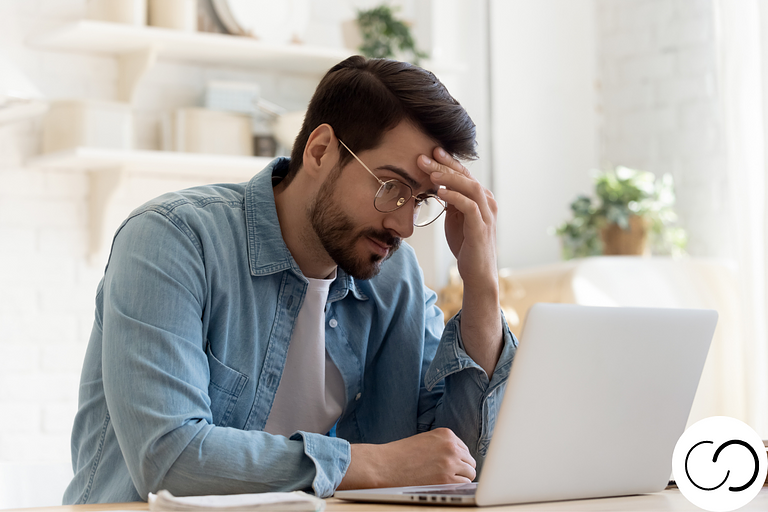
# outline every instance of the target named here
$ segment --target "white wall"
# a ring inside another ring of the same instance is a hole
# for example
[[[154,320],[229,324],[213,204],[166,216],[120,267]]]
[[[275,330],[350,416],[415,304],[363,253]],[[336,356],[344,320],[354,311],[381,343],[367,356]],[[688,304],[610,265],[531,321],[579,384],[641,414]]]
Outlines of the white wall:
[[[598,166],[598,132],[595,4],[593,0],[491,0],[492,60],[492,108],[494,192],[499,200],[498,247],[500,267],[520,267],[554,262],[560,260],[560,247],[557,238],[548,234],[548,229],[562,222],[568,216],[568,206],[576,194],[589,191],[589,170]]]
[[[601,161],[615,165],[619,164],[651,171],[658,175],[668,172],[675,178],[680,220],[689,233],[689,254],[696,256],[723,257],[733,256],[728,240],[727,211],[728,188],[726,178],[717,82],[715,31],[713,23],[713,2],[706,0],[667,1],[663,0],[630,1],[597,0],[602,99]]]

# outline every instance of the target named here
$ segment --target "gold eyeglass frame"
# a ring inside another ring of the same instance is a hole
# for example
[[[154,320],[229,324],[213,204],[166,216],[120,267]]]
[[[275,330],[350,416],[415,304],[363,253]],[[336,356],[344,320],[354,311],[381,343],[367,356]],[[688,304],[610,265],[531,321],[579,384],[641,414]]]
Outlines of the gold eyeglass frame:
[[[373,206],[376,210],[382,213],[390,213],[399,209],[407,203],[410,199],[414,198],[414,226],[417,227],[425,227],[436,221],[447,209],[447,203],[435,194],[426,194],[425,198],[433,198],[444,207],[436,217],[425,224],[416,224],[416,218],[421,205],[415,203],[420,198],[413,194],[413,189],[408,185],[397,179],[391,179],[383,181],[374,174],[370,169],[342,140],[337,138],[341,144],[368,172],[381,185],[374,196]],[[389,210],[382,210],[376,204],[376,200],[384,187],[390,182],[394,182],[407,188],[410,192],[410,198],[400,197],[396,202],[395,207]]]

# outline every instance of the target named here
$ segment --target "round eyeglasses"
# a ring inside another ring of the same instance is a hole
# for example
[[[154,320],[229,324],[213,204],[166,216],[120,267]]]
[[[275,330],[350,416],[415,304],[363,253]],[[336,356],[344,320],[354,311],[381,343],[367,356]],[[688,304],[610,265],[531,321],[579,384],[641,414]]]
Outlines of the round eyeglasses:
[[[435,194],[423,194],[415,196],[411,187],[401,181],[394,179],[383,181],[377,177],[341,139],[337,139],[344,147],[378,182],[380,186],[374,197],[374,206],[377,211],[384,213],[390,213],[402,207],[412,198],[414,199],[413,224],[417,227],[424,227],[438,219],[447,208],[447,204]]]

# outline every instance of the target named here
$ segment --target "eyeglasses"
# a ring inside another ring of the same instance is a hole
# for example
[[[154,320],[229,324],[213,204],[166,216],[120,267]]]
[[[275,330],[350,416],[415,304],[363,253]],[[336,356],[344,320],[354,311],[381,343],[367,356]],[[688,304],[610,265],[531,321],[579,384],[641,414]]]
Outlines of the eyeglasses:
[[[414,201],[413,224],[417,227],[423,227],[435,222],[447,208],[447,204],[435,194],[423,194],[419,196],[415,196],[411,187],[400,181],[395,179],[383,181],[376,176],[349,148],[344,142],[339,139],[338,140],[360,164],[379,182],[380,186],[374,198],[374,206],[377,211],[384,213],[390,213],[402,207],[413,197]]]

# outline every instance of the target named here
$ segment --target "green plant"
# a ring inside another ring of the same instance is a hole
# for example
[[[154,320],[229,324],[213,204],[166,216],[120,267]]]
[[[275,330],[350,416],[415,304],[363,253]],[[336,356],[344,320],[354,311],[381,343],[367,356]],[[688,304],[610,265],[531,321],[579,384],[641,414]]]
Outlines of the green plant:
[[[394,13],[399,8],[382,5],[369,10],[357,10],[357,19],[363,41],[359,49],[362,54],[370,58],[394,58],[399,52],[406,56],[410,55],[413,63],[418,65],[421,58],[427,58],[427,54],[417,49],[408,25],[394,17]]]
[[[568,259],[602,254],[603,249],[599,231],[611,224],[617,224],[623,229],[629,229],[629,220],[632,215],[644,218],[649,227],[649,242],[652,253],[676,256],[684,255],[688,237],[681,227],[676,226],[677,218],[673,208],[675,202],[674,183],[672,176],[667,173],[658,181],[653,173],[618,166],[615,170],[593,172],[594,187],[597,200],[581,194],[570,205],[573,218],[557,227],[554,233],[561,238],[564,259]]]

